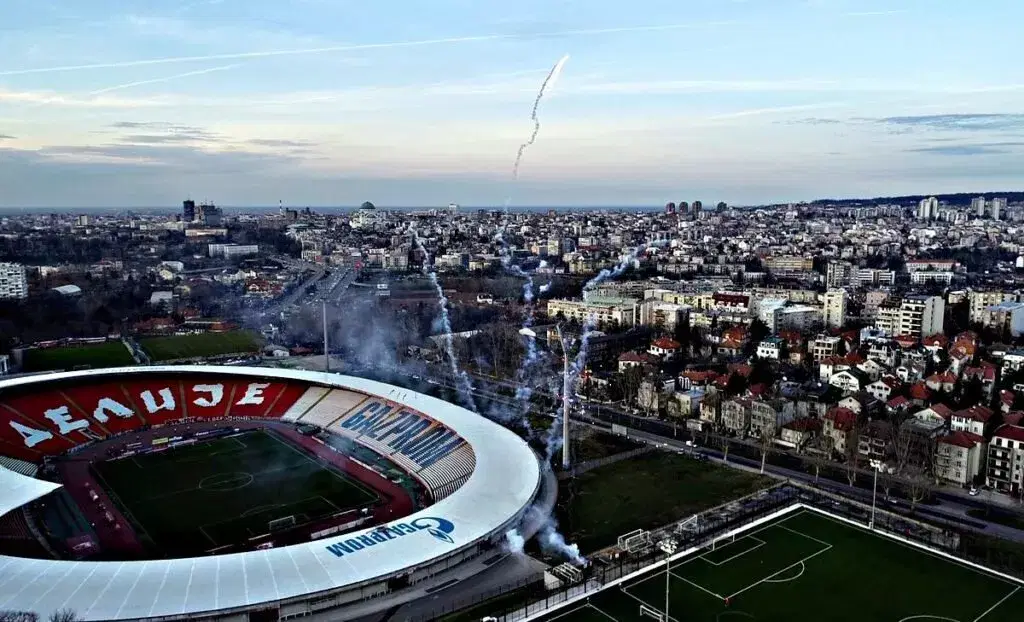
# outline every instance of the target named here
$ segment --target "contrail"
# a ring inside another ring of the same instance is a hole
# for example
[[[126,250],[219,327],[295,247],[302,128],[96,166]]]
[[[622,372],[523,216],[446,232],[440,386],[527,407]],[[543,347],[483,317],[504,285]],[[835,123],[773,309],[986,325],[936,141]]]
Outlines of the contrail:
[[[165,77],[131,82],[104,88],[89,92],[89,95],[93,96],[114,91],[150,84],[162,83],[188,77],[202,75],[231,69],[239,67],[242,64],[232,64],[222,66],[182,73]]]
[[[534,124],[533,130],[528,140],[520,145],[513,166],[513,179],[518,180],[521,161],[525,150],[535,142],[540,130],[540,123],[537,115],[539,106],[544,96],[547,89],[555,83],[565,64],[569,60],[569,55],[565,55],[555,64],[541,85],[534,101],[531,113],[531,119]],[[506,200],[506,210],[507,208],[508,200]]]
[[[594,36],[606,34],[691,29],[737,25],[737,21],[718,21],[714,22],[687,23],[543,32],[525,36],[520,34],[497,34],[392,42],[341,45],[312,48],[258,51],[194,56],[184,56],[99,63],[19,69],[0,71],[0,76],[9,76],[142,66],[177,63],[261,58],[359,51],[379,49],[414,47],[519,39],[526,37],[539,38],[573,36]]]

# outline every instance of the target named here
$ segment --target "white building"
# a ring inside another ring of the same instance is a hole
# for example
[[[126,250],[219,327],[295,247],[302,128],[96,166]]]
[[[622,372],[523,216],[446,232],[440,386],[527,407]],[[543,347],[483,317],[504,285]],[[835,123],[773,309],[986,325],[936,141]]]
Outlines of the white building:
[[[986,211],[986,199],[983,195],[972,199],[971,204],[971,210],[977,218],[984,218]]]
[[[845,323],[846,319],[847,297],[847,292],[843,289],[833,289],[826,292],[823,298],[823,314],[824,322],[827,327],[841,328]]]
[[[759,358],[776,360],[780,359],[781,355],[783,340],[777,337],[769,337],[759,343],[756,354]]]
[[[1017,337],[1024,333],[1024,302],[1005,301],[986,308],[981,318],[980,323],[998,333],[1008,332],[1013,337]]]
[[[25,299],[28,295],[28,287],[25,268],[23,265],[14,263],[0,263],[0,299]]]
[[[837,356],[839,352],[840,338],[824,335],[820,335],[816,337],[811,346],[812,359],[817,362],[827,358]]]
[[[250,256],[259,254],[259,245],[242,245],[231,243],[222,243],[218,244],[208,244],[208,257],[222,257],[226,258]]]
[[[1003,425],[995,433],[988,447],[987,474],[986,483],[998,491],[1005,492],[1020,493],[1024,479],[1024,427],[1012,425]]]
[[[621,326],[633,326],[637,324],[639,319],[639,304],[635,302],[623,302],[616,304],[606,304],[568,300],[548,300],[547,305],[547,315],[552,318],[561,313],[567,319],[583,323],[591,316],[597,324],[617,324]]]
[[[982,323],[985,321],[984,315],[987,308],[997,304],[1009,301],[1018,301],[1019,297],[1017,293],[1013,292],[997,291],[972,291],[968,293],[969,309],[969,322]]]
[[[885,304],[879,307],[876,315],[875,326],[889,334],[896,336],[906,335],[919,338],[941,333],[943,332],[944,312],[944,301],[940,296],[915,295],[906,297],[898,304]]]
[[[985,452],[986,445],[983,436],[963,431],[957,431],[943,437],[938,438],[936,442],[934,471],[935,477],[964,486],[973,483],[975,477],[981,473]]]
[[[841,288],[850,284],[854,276],[854,267],[850,262],[844,261],[831,261],[828,265],[826,275],[826,286],[830,289]]]
[[[989,208],[990,218],[993,220],[999,220],[1002,214],[1005,210],[1007,206],[1007,198],[995,198],[991,200]]]

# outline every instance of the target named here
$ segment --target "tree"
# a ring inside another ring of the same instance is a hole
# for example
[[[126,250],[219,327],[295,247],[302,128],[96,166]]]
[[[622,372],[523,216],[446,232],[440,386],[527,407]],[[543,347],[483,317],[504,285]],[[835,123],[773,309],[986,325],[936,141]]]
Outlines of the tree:
[[[748,331],[748,340],[744,348],[744,353],[751,356],[757,349],[759,343],[772,333],[770,329],[761,319],[754,319],[750,325]]]
[[[728,462],[728,456],[731,440],[726,434],[721,434],[716,437],[719,447],[722,452],[723,456],[723,462]]]
[[[860,455],[859,452],[859,438],[861,431],[861,426],[859,422],[859,418],[854,418],[849,429],[846,434],[845,455],[844,468],[849,485],[854,486],[858,475]]]
[[[38,615],[32,612],[6,611],[0,610],[0,622],[38,622]]]
[[[619,374],[619,380],[622,388],[623,400],[627,405],[631,405],[635,402],[639,389],[644,377],[644,371],[640,365],[634,365]]]
[[[830,436],[822,432],[814,439],[814,447],[815,451],[810,454],[813,467],[814,467],[814,482],[818,482],[821,467],[830,464],[835,447],[834,439]]]

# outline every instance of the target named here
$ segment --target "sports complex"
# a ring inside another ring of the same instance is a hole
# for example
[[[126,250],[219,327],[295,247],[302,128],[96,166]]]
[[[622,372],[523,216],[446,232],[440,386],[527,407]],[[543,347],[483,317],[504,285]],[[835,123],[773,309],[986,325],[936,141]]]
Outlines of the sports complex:
[[[69,609],[81,620],[160,619],[289,619],[319,614],[335,620],[368,615],[424,595],[417,585],[454,584],[505,557],[505,533],[518,527],[544,481],[536,455],[520,437],[483,417],[438,399],[366,379],[316,372],[216,366],[153,366],[82,371],[15,378],[0,383],[0,611],[45,615]]]
[[[662,560],[600,586],[592,586],[555,608],[522,618],[539,622],[689,621],[752,620],[760,621],[825,620],[839,622],[1017,622],[1024,618],[1024,584],[1018,579],[958,559],[895,534],[867,528],[865,524],[798,502],[699,546],[661,555]]]

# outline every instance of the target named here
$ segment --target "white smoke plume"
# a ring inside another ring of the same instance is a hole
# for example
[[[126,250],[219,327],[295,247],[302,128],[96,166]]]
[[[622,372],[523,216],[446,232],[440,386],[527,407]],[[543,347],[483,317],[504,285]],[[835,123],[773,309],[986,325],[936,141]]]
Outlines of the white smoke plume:
[[[509,552],[519,554],[524,552],[525,544],[525,539],[519,532],[517,528],[509,531],[505,534],[506,542],[506,546]]]
[[[533,130],[528,140],[520,145],[513,166],[513,179],[518,180],[521,161],[525,151],[529,146],[533,145],[536,140],[540,130],[540,124],[537,113],[541,102],[548,88],[551,88],[557,80],[565,64],[569,60],[569,55],[565,55],[555,64],[545,79],[542,83],[534,101],[531,113],[531,119],[534,124]],[[506,201],[506,210],[508,205],[508,198]]]
[[[443,333],[442,338],[445,352],[457,391],[464,406],[475,412],[479,411],[473,395],[473,385],[467,373],[459,367],[458,359],[454,349],[454,342],[448,308],[448,302],[433,266],[432,258],[420,239],[417,233],[412,230],[413,240],[424,257],[423,270],[430,280],[437,294],[440,311],[439,317]]]

